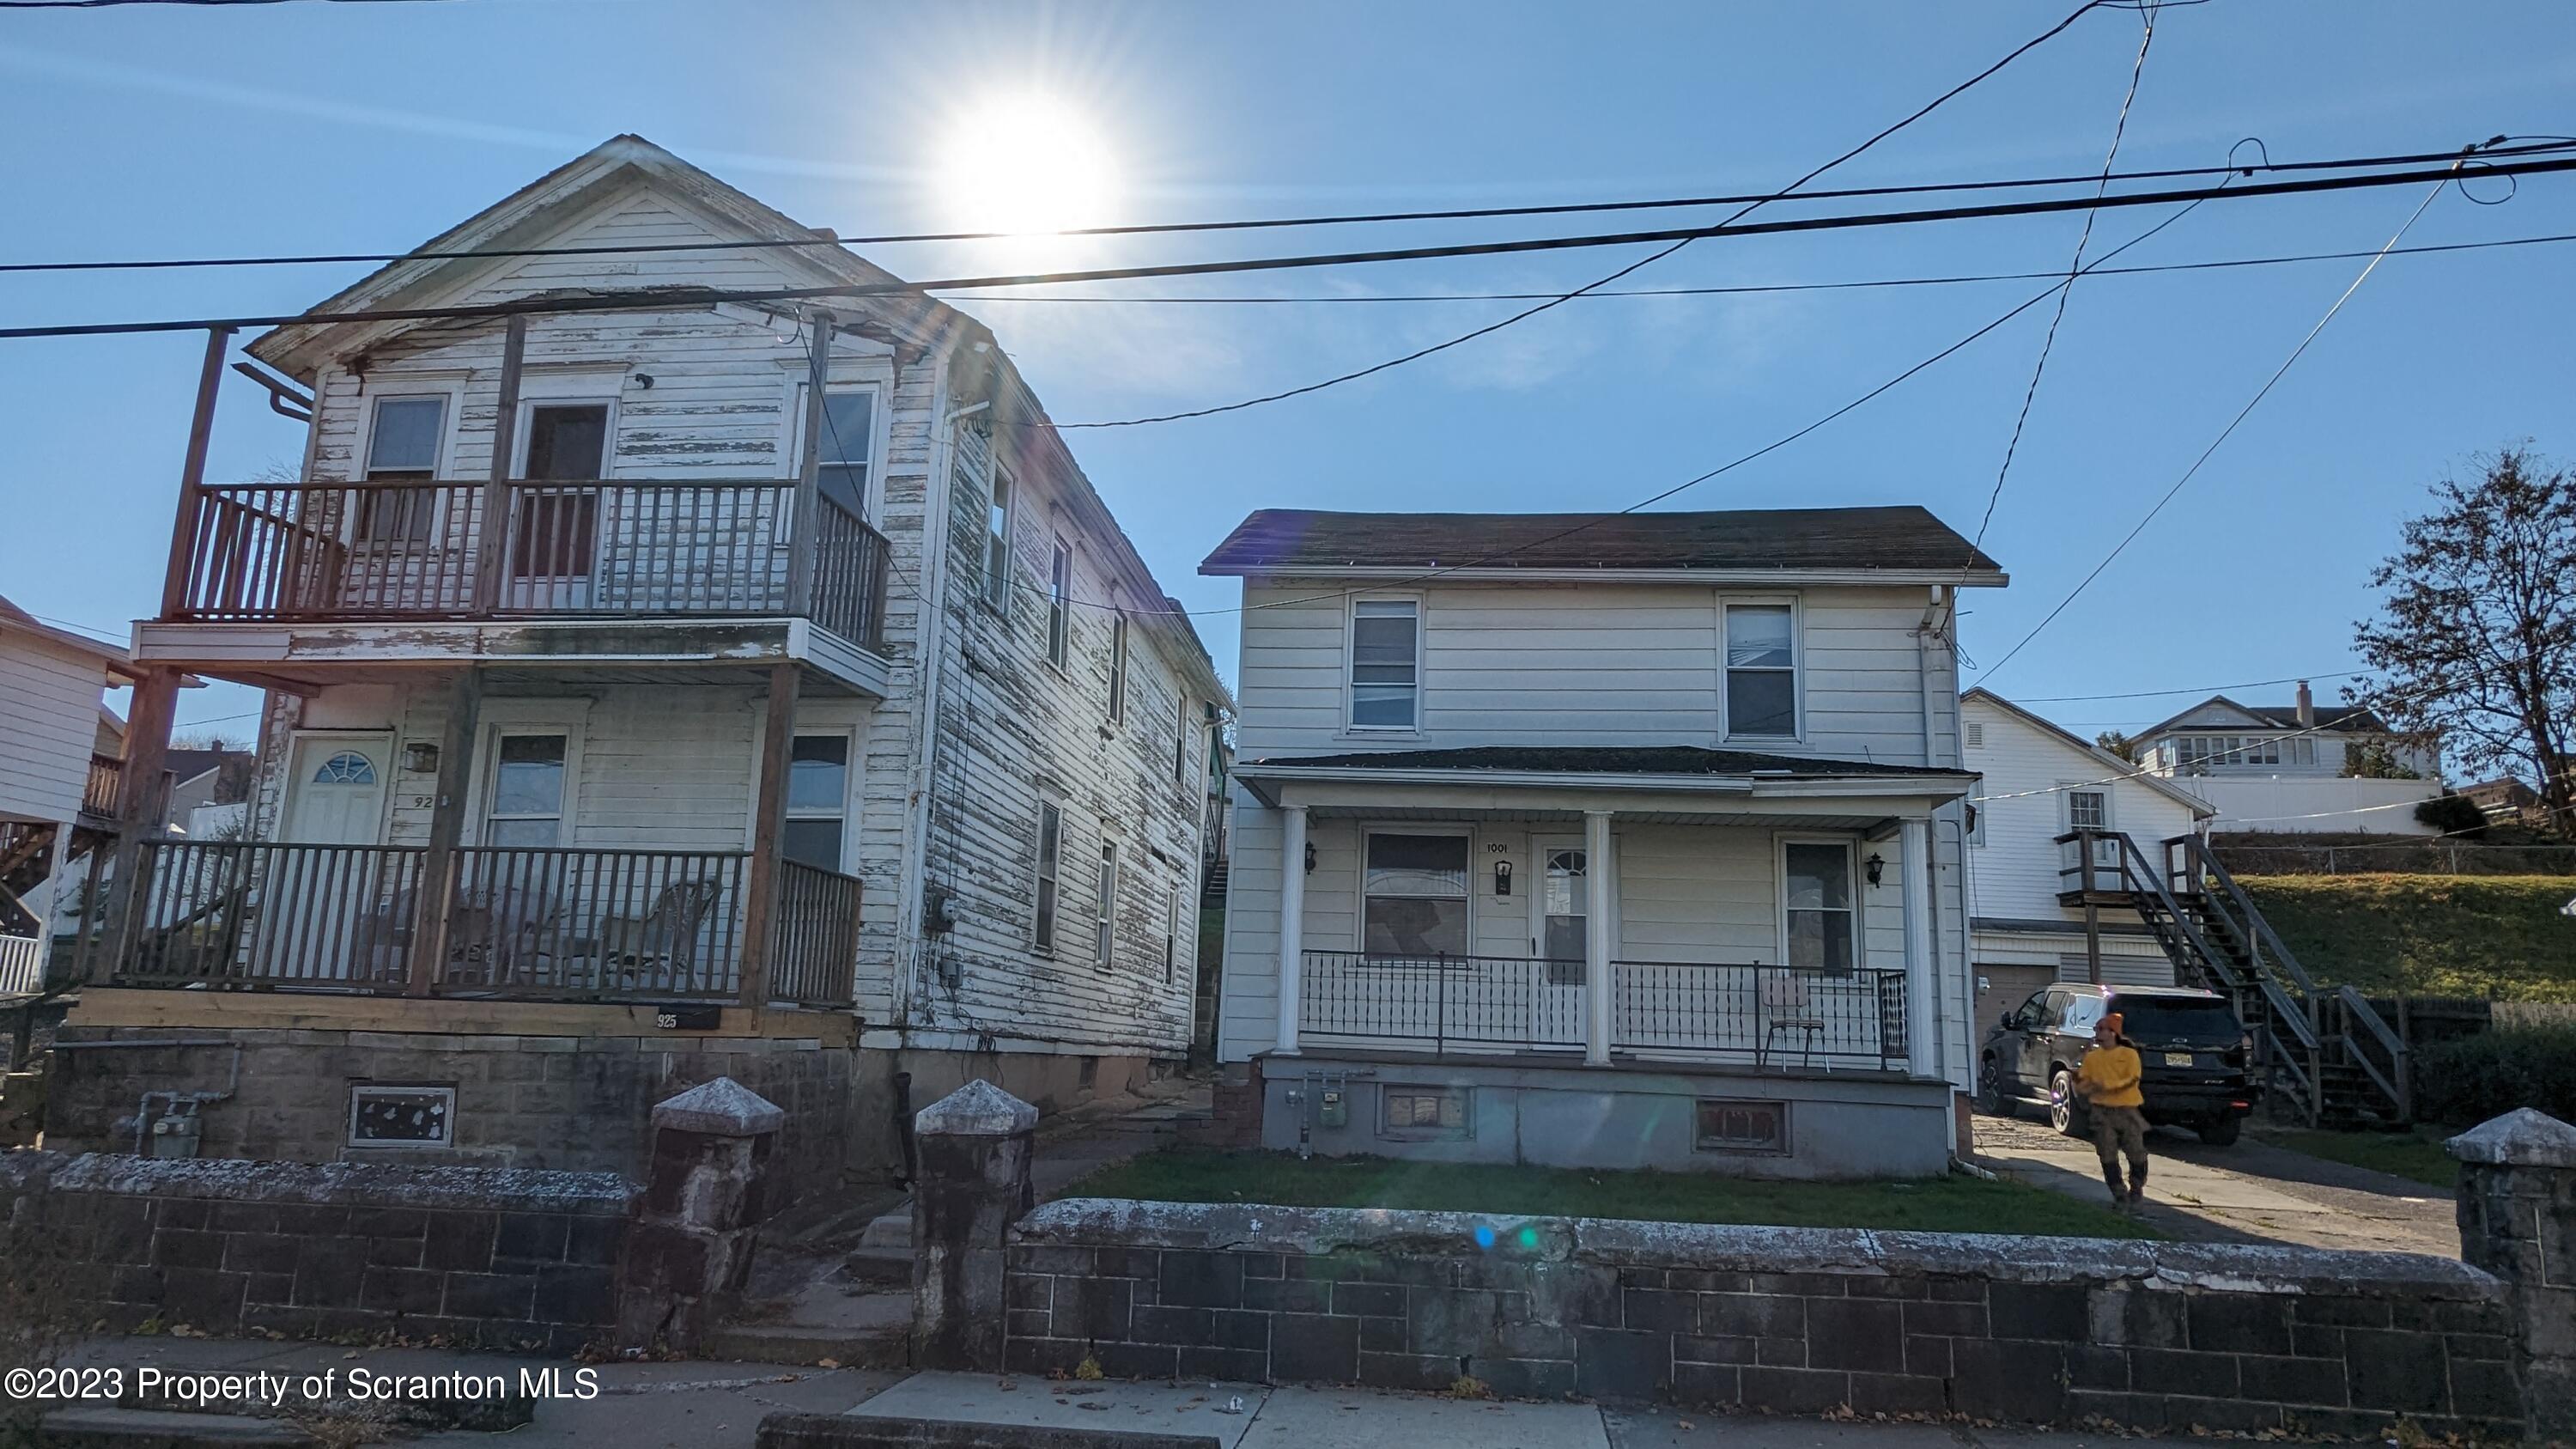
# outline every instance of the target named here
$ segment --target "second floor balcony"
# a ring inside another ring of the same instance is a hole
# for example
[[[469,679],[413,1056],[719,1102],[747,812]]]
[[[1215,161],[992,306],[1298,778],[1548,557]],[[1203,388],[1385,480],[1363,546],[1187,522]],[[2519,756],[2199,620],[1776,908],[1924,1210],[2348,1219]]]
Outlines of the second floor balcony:
[[[875,652],[883,641],[889,554],[885,537],[829,495],[811,494],[810,522],[798,519],[797,480],[415,481],[262,483],[204,486],[174,548],[164,624],[803,618],[851,645]]]

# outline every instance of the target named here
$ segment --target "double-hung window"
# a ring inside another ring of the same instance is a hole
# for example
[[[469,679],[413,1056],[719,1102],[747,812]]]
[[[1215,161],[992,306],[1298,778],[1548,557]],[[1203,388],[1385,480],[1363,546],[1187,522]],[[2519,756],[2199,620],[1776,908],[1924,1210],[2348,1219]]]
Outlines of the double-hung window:
[[[1350,727],[1355,730],[1417,730],[1420,726],[1420,602],[1413,599],[1357,599],[1353,603],[1349,657]]]
[[[837,734],[799,734],[792,742],[784,829],[779,843],[783,857],[826,870],[841,870],[847,813],[850,736]]]
[[[1792,841],[1782,844],[1783,911],[1787,965],[1796,970],[1848,975],[1856,965],[1856,917],[1851,846],[1844,842]]]
[[[1069,658],[1072,555],[1070,547],[1060,538],[1053,543],[1049,575],[1048,658],[1059,669],[1066,667]]]
[[[498,741],[491,799],[487,813],[486,844],[501,847],[553,847],[561,845],[566,792],[567,736],[560,733],[514,733],[502,735]]]
[[[1185,695],[1175,701],[1176,720],[1175,751],[1173,762],[1173,779],[1185,787],[1190,781],[1190,760],[1195,733],[1190,716],[1190,702]]]
[[[826,391],[818,453],[818,493],[856,517],[864,520],[873,435],[875,391],[863,390]]]
[[[1055,948],[1057,910],[1059,901],[1062,810],[1054,801],[1040,801],[1034,887],[1035,907],[1033,946],[1039,953],[1051,953]]]
[[[1101,846],[1097,883],[1094,929],[1094,959],[1097,966],[1106,970],[1112,965],[1116,939],[1116,900],[1118,885],[1118,853],[1116,843],[1105,843]]]
[[[2097,790],[2071,790],[2066,794],[2069,829],[2078,830],[2107,830],[2110,824],[2107,792]]]
[[[423,542],[431,537],[436,489],[423,486],[435,478],[444,430],[447,399],[443,396],[395,396],[376,399],[368,443],[365,478],[369,484],[392,485],[365,489],[357,510],[356,537],[361,542]]]
[[[984,545],[984,597],[986,604],[998,613],[1008,614],[1011,586],[1011,537],[1012,509],[1016,488],[1015,481],[1007,470],[997,465],[993,472]]]
[[[1124,722],[1128,682],[1129,646],[1127,617],[1122,612],[1112,616],[1110,671],[1107,694],[1107,720],[1114,726]]]
[[[1794,606],[1787,604],[1729,604],[1724,607],[1725,661],[1725,735],[1730,738],[1795,738],[1798,733],[1798,692]]]
[[[1173,985],[1179,958],[1183,929],[1184,892],[1179,884],[1168,886],[1167,919],[1163,955],[1163,985]]]
[[[1363,945],[1366,956],[1397,958],[1462,957],[1468,954],[1468,892],[1469,838],[1463,834],[1419,834],[1372,831],[1365,839]]]

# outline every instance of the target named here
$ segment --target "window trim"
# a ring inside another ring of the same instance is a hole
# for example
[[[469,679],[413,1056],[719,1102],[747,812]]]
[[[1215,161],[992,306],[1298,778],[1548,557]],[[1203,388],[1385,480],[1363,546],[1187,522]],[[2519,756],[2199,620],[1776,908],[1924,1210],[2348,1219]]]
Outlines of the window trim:
[[[1805,700],[1807,677],[1804,644],[1803,598],[1798,594],[1718,594],[1716,601],[1716,647],[1719,739],[1724,743],[1766,743],[1773,746],[1807,744],[1809,723]],[[1740,734],[1734,730],[1731,715],[1730,681],[1733,670],[1727,659],[1727,613],[1733,607],[1777,608],[1783,606],[1790,610],[1790,666],[1793,728],[1790,734]]]
[[[1463,956],[1474,956],[1477,938],[1476,829],[1473,823],[1432,821],[1363,821],[1356,824],[1352,888],[1353,955],[1367,957],[1368,843],[1374,835],[1454,836],[1466,841],[1466,868],[1462,900],[1466,908]]]
[[[1175,753],[1172,779],[1186,791],[1193,782],[1190,761],[1195,734],[1190,707],[1192,702],[1186,692],[1179,692],[1175,698],[1176,720]]]
[[[1427,594],[1417,591],[1375,591],[1352,594],[1346,601],[1342,643],[1340,736],[1345,737],[1375,738],[1423,734],[1427,715]],[[1409,602],[1414,608],[1413,719],[1407,726],[1356,724],[1356,624],[1360,615],[1359,606],[1363,603]]]
[[[569,838],[577,833],[578,820],[575,812],[577,748],[573,732],[559,725],[495,725],[490,737],[491,754],[480,802],[481,834],[488,838],[496,824],[552,818],[557,825],[555,842],[550,848],[567,848],[573,843]],[[552,817],[530,814],[502,814],[497,811],[500,753],[507,740],[514,738],[562,738],[564,750],[562,785],[557,811]]]
[[[2114,790],[2107,785],[2089,781],[2063,780],[2057,782],[2058,816],[2061,833],[2077,830],[2073,817],[2074,797],[2078,794],[2098,795],[2103,801],[2103,821],[2098,827],[2084,827],[2106,832],[2116,832],[2119,828]]]
[[[496,792],[499,742],[506,735],[562,735],[566,738],[565,785],[562,819],[566,828],[559,834],[558,848],[572,848],[579,833],[583,753],[589,708],[585,702],[486,699],[483,705],[475,758],[472,802],[462,834],[462,844],[480,846],[489,844],[490,805]]]
[[[360,394],[360,428],[347,462],[347,481],[361,483],[366,482],[376,423],[375,404],[379,399],[440,397],[446,403],[441,425],[439,453],[432,476],[440,481],[453,464],[460,428],[461,399],[466,385],[463,374],[422,376],[387,373],[373,379],[382,383],[381,389],[362,383]]]
[[[870,427],[868,476],[861,493],[866,522],[876,527],[883,504],[883,478],[889,439],[889,387],[881,375],[843,379],[826,370],[825,393],[869,391],[874,394]],[[779,359],[786,394],[780,410],[784,431],[777,456],[794,461],[790,476],[801,476],[806,399],[810,384],[810,365],[801,348],[796,359]]]
[[[1865,886],[1859,859],[1860,840],[1854,835],[1810,832],[1781,832],[1773,837],[1775,924],[1781,969],[1798,970],[1791,961],[1788,890],[1787,849],[1793,845],[1825,845],[1843,848],[1850,896],[1852,959],[1842,974],[1849,975],[1866,969],[1869,952],[1866,937],[1866,915]]]
[[[799,807],[787,802],[787,791],[781,791],[783,818],[808,820],[837,819],[841,825],[837,854],[840,865],[831,868],[841,874],[856,874],[847,868],[853,863],[852,827],[856,814],[853,805],[857,795],[860,754],[856,728],[848,726],[824,726],[820,727],[796,727],[791,730],[789,766],[792,780],[794,742],[806,738],[826,738],[842,740],[845,750],[843,769],[843,797],[835,811],[827,814],[808,806],[800,814]],[[781,840],[781,859],[786,858]]]
[[[571,386],[576,379],[565,379],[565,390],[558,393],[550,389],[523,394],[518,401],[509,477],[512,482],[530,482],[526,475],[533,431],[533,413],[540,408],[600,406],[605,409],[599,479],[562,481],[608,481],[616,476],[619,430],[621,419],[620,399],[613,383],[606,392],[594,390],[603,385],[590,376],[577,379],[581,387]]]
[[[1181,957],[1185,891],[1183,882],[1176,880],[1168,883],[1167,917],[1163,985],[1169,987],[1175,984],[1178,964]]]
[[[457,1091],[455,1083],[419,1083],[359,1081],[348,1084],[344,1128],[344,1149],[357,1151],[450,1150],[456,1145]],[[369,1093],[423,1094],[441,1102],[442,1136],[433,1140],[362,1138],[358,1132],[361,1101]]]
[[[1069,673],[1072,639],[1072,591],[1074,572],[1073,546],[1060,534],[1053,534],[1050,558],[1047,627],[1047,661],[1060,673]]]
[[[999,617],[1008,618],[1014,585],[1013,572],[1017,554],[1014,537],[1020,493],[1019,478],[999,457],[994,459],[987,486],[983,556],[984,576],[980,588],[985,606]],[[994,533],[994,512],[1001,513],[999,534]]]
[[[1121,882],[1121,860],[1118,842],[1104,835],[1096,858],[1098,870],[1095,880],[1094,937],[1094,967],[1102,972],[1114,969],[1116,948],[1118,943],[1118,893]]]
[[[1061,877],[1064,840],[1064,806],[1062,800],[1040,796],[1033,839],[1031,949],[1034,954],[1051,958],[1056,955],[1063,906]],[[1052,871],[1048,865],[1046,839],[1050,815],[1054,822],[1055,845]]]
[[[1125,723],[1130,667],[1129,621],[1124,609],[1112,613],[1111,641],[1106,709],[1106,720],[1112,726],[1121,726]]]

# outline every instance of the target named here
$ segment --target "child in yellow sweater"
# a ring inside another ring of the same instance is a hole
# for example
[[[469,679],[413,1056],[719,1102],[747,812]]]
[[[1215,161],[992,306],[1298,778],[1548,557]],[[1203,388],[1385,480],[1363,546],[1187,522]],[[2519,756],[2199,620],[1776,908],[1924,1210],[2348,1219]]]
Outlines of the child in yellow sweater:
[[[2131,1213],[2143,1205],[2143,1190],[2147,1175],[2146,1123],[2143,1116],[2142,1065],[2138,1051],[2122,1037],[2123,1017],[2115,1012],[2105,1014],[2095,1027],[2093,1048],[2080,1060],[2074,1081],[2075,1091],[2087,1101],[2092,1135],[2114,1208]],[[2122,1180],[2121,1159],[2125,1155],[2129,1171],[2125,1188]]]

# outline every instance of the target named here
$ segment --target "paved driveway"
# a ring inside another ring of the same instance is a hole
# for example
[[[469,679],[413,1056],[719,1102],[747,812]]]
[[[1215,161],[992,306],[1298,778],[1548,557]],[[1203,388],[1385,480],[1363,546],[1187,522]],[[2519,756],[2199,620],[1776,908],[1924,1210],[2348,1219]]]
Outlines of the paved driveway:
[[[2414,1252],[2456,1258],[2459,1252],[2454,1199],[2442,1191],[2413,1181],[2320,1159],[2263,1142],[2251,1132],[2229,1147],[2211,1147],[2175,1129],[2151,1132],[2147,1220],[2170,1236],[2189,1241],[2293,1243],[2320,1247]],[[1975,1117],[1976,1161],[2010,1177],[2107,1205],[2097,1159],[2089,1143],[2062,1136],[2036,1118]]]

